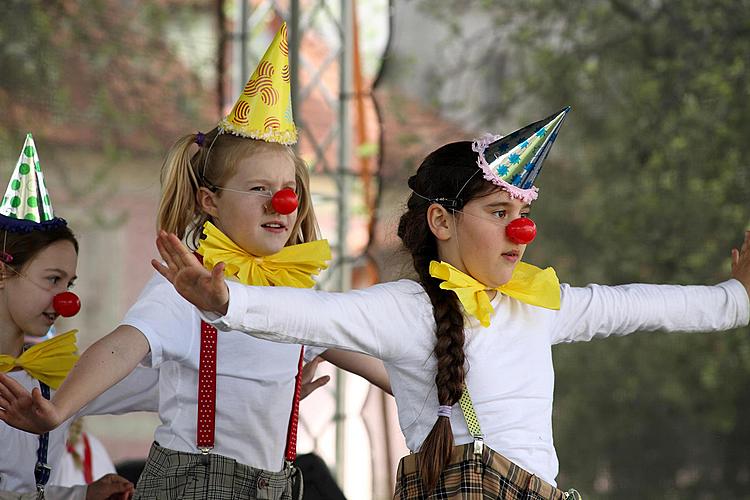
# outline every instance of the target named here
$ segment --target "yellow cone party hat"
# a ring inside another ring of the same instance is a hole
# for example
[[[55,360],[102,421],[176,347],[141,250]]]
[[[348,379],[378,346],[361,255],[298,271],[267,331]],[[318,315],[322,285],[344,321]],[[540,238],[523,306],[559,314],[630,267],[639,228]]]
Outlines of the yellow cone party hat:
[[[283,23],[228,116],[219,122],[219,128],[224,132],[228,132],[238,136],[289,145],[297,142],[297,131],[293,120],[290,81],[291,76],[288,56],[287,25]]]

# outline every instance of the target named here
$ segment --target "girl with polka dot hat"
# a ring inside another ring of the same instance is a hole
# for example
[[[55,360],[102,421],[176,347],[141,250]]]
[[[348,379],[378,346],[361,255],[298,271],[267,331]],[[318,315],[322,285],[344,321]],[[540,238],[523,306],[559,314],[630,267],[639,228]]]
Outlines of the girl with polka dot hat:
[[[365,290],[337,293],[281,288],[266,290],[224,280],[220,272],[204,269],[174,235],[160,234],[157,242],[166,264],[152,263],[218,329],[281,342],[333,346],[382,358],[389,374],[406,443],[414,453],[401,460],[394,499],[450,498],[547,499],[579,498],[577,491],[557,488],[558,461],[553,442],[552,421],[554,373],[551,352],[552,345],[643,331],[719,331],[747,325],[750,318],[750,232],[739,250],[732,249],[732,279],[714,286],[632,285],[574,287],[559,283],[555,272],[520,262],[537,229],[529,217],[531,202],[539,196],[535,181],[569,108],[503,137],[495,136],[444,145],[428,155],[408,183],[412,191],[397,232],[412,257],[417,278],[376,285]]]
[[[69,290],[75,280],[78,256],[78,242],[65,220],[54,215],[33,137],[28,134],[0,207],[0,372],[15,390],[34,391],[44,399],[53,395],[78,358],[75,329],[29,346],[25,346],[25,338],[44,338],[60,316],[71,317],[79,311],[79,298]],[[50,473],[57,470],[65,454],[66,435],[71,424],[79,415],[107,414],[156,409],[157,378],[154,370],[139,368],[125,380],[61,423],[57,428],[39,436],[19,430],[0,422],[0,498],[95,499],[104,499],[117,494],[126,496],[133,492],[133,484],[116,474],[108,474],[91,483],[70,487],[57,486],[50,479]],[[0,416],[8,406],[12,393],[0,389]]]
[[[45,407],[40,420],[32,413],[26,422],[12,424],[38,432],[53,426],[130,371],[141,360],[160,369],[160,419],[154,442],[134,498],[210,498],[215,499],[256,498],[289,500],[302,494],[295,465],[298,402],[303,391],[300,369],[304,358],[311,360],[317,353],[389,390],[383,362],[358,354],[260,341],[240,333],[218,335],[213,326],[201,320],[198,310],[178,295],[170,283],[156,272],[119,327],[87,350],[53,402],[37,401]],[[252,285],[310,287],[331,256],[327,242],[320,239],[311,200],[307,167],[290,146],[298,138],[291,111],[286,24],[282,26],[229,114],[210,132],[185,135],[169,151],[162,170],[162,192],[157,227],[184,237],[206,269],[215,269],[218,262],[228,278]]]

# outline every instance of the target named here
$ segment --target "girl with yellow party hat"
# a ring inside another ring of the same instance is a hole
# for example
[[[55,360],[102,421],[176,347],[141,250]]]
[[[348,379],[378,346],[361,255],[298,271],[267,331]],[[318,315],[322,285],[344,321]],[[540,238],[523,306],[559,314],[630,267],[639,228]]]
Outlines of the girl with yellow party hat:
[[[293,464],[296,448],[298,400],[317,383],[302,387],[301,369],[303,354],[308,360],[325,349],[309,349],[257,340],[242,334],[218,335],[215,328],[200,319],[198,310],[179,296],[168,281],[156,273],[118,328],[87,350],[52,402],[34,401],[45,409],[20,426],[39,433],[55,425],[134,368],[142,360],[160,369],[160,426],[136,491],[136,498],[291,499],[299,475]],[[184,237],[207,269],[222,270],[229,279],[252,285],[310,287],[331,256],[327,242],[318,239],[318,229],[312,205],[306,166],[290,146],[298,138],[291,111],[286,25],[282,25],[229,115],[208,133],[190,134],[178,140],[167,155],[162,172],[162,193],[157,227]],[[323,356],[389,390],[388,380],[381,362],[359,354],[327,351]]]
[[[511,134],[448,144],[428,155],[408,183],[412,191],[397,232],[412,257],[417,280],[401,280],[347,293],[333,293],[285,288],[266,290],[225,281],[220,272],[209,272],[199,264],[174,235],[160,235],[158,245],[167,265],[152,264],[218,328],[281,342],[334,346],[376,356],[384,361],[389,374],[406,443],[414,453],[402,459],[396,483],[395,499],[580,499],[576,490],[562,491],[555,482],[559,467],[552,434],[554,372],[550,348],[556,344],[651,330],[716,331],[747,325],[750,318],[750,231],[740,249],[732,249],[732,279],[714,286],[635,285],[574,287],[559,283],[555,272],[520,262],[537,229],[529,217],[531,202],[539,196],[535,182],[569,107]]]
[[[78,359],[75,330],[58,335],[27,348],[24,344],[24,337],[43,338],[60,316],[71,317],[79,311],[79,298],[69,290],[75,280],[78,256],[78,242],[65,220],[54,215],[33,137],[28,134],[0,207],[0,372],[16,389],[33,390],[39,397],[50,398]],[[119,476],[110,473],[88,485],[69,487],[56,486],[50,479],[50,472],[57,470],[65,453],[66,434],[74,418],[70,418],[51,432],[36,436],[0,423],[0,498],[36,498],[41,495],[49,499],[104,499],[116,494],[126,495],[133,492],[133,484]],[[76,416],[156,409],[156,375],[154,371],[140,369],[80,412]],[[0,391],[0,408],[7,409],[11,395],[6,391]]]

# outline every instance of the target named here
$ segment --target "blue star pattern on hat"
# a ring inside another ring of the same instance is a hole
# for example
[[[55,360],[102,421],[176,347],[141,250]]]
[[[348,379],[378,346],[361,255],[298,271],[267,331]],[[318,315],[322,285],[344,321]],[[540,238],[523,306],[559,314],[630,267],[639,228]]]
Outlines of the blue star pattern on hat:
[[[533,184],[538,175],[561,126],[571,107],[567,107],[544,119],[526,126],[506,136],[486,135],[473,142],[473,150],[478,153],[478,166],[484,171],[484,178],[504,189],[513,197],[529,203],[538,197],[538,190]]]

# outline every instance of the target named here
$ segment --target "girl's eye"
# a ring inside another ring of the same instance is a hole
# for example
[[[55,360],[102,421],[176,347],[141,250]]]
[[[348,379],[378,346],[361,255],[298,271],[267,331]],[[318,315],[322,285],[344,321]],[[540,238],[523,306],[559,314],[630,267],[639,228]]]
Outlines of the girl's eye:
[[[267,190],[264,186],[257,186],[252,188],[251,187],[250,191],[254,191],[263,192]]]
[[[499,210],[492,212],[493,213],[491,214],[497,218],[504,218],[506,215],[506,211],[504,210]]]
[[[522,213],[519,215],[523,218],[528,218],[530,216],[530,212],[524,212],[526,213]]]
[[[52,276],[47,278],[49,282],[53,284],[53,285],[57,284],[60,279],[60,277],[56,276]]]
[[[67,288],[69,290],[75,287],[75,282],[72,281],[68,283]]]

